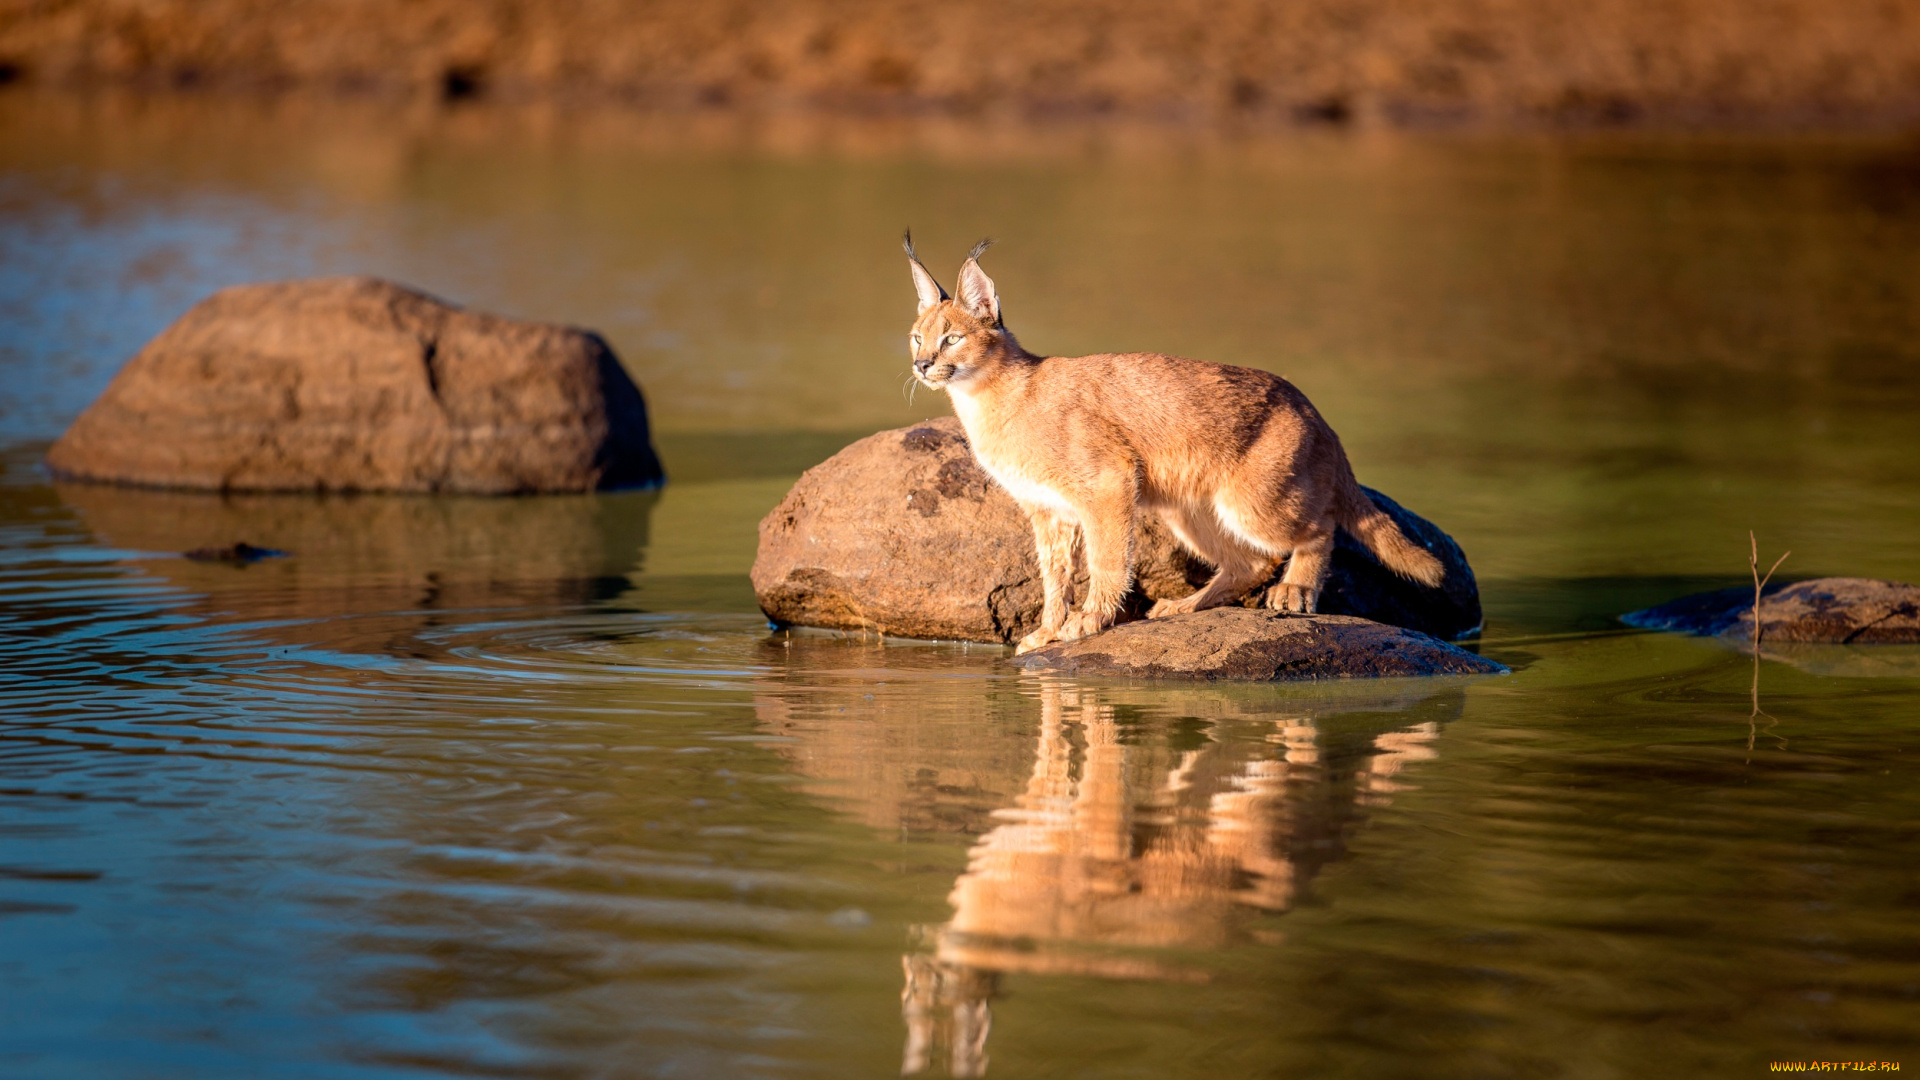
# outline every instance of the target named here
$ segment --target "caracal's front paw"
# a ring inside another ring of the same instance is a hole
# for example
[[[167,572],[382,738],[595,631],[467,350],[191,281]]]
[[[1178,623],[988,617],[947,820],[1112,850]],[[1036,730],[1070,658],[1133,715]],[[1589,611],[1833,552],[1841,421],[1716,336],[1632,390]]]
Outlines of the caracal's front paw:
[[[1070,641],[1097,634],[1113,625],[1113,616],[1081,611],[1069,616],[1060,633],[1060,641]]]
[[[1022,638],[1016,646],[1016,656],[1041,648],[1059,641],[1061,637],[1058,631],[1043,627]]]
[[[1265,606],[1271,609],[1287,613],[1309,615],[1315,613],[1319,590],[1308,586],[1281,582],[1272,586],[1265,596]]]
[[[1179,599],[1165,599],[1155,602],[1148,612],[1149,620],[1190,613],[1197,609],[1196,601],[1198,593]]]

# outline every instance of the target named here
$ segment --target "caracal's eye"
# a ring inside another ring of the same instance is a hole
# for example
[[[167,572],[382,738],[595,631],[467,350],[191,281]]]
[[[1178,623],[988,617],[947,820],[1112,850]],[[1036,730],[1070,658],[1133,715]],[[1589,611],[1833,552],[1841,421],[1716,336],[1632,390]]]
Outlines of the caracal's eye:
[[[914,333],[910,335],[910,345],[915,351],[921,346],[923,339],[919,333]]]
[[[958,334],[949,334],[944,339],[942,344],[946,347],[951,347],[961,343],[964,339],[964,335]]]

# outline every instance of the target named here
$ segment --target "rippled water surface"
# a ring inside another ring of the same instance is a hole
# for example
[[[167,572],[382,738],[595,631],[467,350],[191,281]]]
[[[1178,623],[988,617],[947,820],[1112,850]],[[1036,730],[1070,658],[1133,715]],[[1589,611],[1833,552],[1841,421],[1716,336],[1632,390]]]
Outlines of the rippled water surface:
[[[1775,1060],[1920,1060],[1920,652],[1815,648],[1752,659],[1715,643],[1626,631],[1616,613],[1744,577],[1748,528],[1794,572],[1920,579],[1920,154],[1899,142],[1197,137],[1157,131],[637,121],[618,117],[0,95],[0,1075],[30,1077],[660,1076],[1467,1077],[1751,1076]],[[1076,684],[1016,674],[1001,649],[770,631],[746,583],[758,522],[800,471],[861,434],[946,411],[940,398],[901,394],[911,291],[893,237],[911,223],[938,272],[985,232],[1013,327],[1044,351],[1155,348],[1286,372],[1340,428],[1362,477],[1451,530],[1479,569],[1489,621],[1478,648],[1516,670],[1502,679],[1284,687]],[[506,500],[201,496],[52,484],[40,455],[134,348],[218,285],[340,271],[382,273],[479,307],[603,329],[648,392],[672,482],[663,492]],[[179,552],[242,539],[293,554],[244,567],[188,561]]]

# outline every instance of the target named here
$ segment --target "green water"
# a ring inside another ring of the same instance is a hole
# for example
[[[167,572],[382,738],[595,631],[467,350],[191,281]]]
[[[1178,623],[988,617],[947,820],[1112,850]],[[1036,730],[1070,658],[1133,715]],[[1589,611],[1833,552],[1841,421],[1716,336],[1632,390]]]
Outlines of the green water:
[[[1615,614],[1745,577],[1748,528],[1790,573],[1920,578],[1920,146],[1888,140],[1261,138],[1148,129],[837,123],[39,95],[0,94],[0,1075],[30,1077],[708,1076],[1409,1077],[1752,1076],[1776,1060],[1920,1060],[1920,652],[1819,648],[1752,658],[1711,642],[1626,631]],[[907,224],[940,275],[982,234],[1014,330],[1039,351],[1157,349],[1284,372],[1339,429],[1362,478],[1450,530],[1479,571],[1488,623],[1478,649],[1516,670],[1505,678],[1301,688],[1077,684],[1017,674],[1000,649],[770,631],[747,584],[758,521],[802,470],[859,435],[946,412],[942,398],[904,392],[912,291],[895,243]],[[349,271],[383,274],[480,308],[601,329],[647,391],[672,483],[660,493],[506,500],[198,496],[51,484],[42,452],[136,347],[211,289],[239,281]],[[243,568],[186,561],[178,552],[242,539],[294,554]]]

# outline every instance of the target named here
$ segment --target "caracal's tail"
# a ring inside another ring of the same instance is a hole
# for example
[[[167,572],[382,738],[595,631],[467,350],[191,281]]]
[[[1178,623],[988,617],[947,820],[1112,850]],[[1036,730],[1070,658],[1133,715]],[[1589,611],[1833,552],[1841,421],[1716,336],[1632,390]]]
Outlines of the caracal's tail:
[[[1389,569],[1403,577],[1437,588],[1446,574],[1442,563],[1431,553],[1407,537],[1390,516],[1377,507],[1349,474],[1336,506],[1337,520]]]

